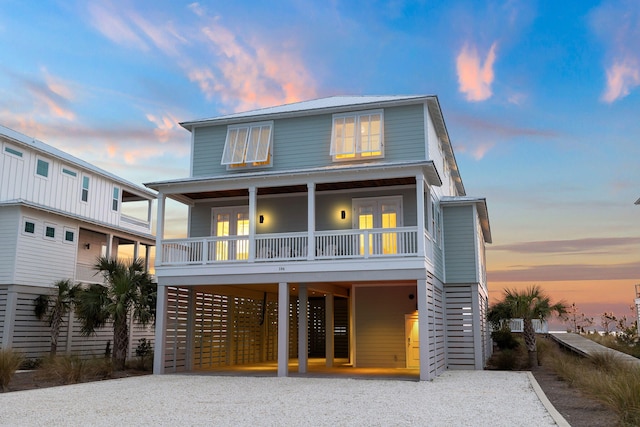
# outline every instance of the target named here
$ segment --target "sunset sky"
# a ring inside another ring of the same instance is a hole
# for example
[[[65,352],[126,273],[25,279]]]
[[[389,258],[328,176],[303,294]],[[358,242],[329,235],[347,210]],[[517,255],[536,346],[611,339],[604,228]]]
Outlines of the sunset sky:
[[[468,195],[487,197],[494,244],[488,247],[488,277],[492,298],[500,297],[502,289],[540,284],[554,300],[564,299],[593,317],[610,310],[619,315],[631,315],[635,283],[640,283],[640,207],[633,204],[640,196],[640,1],[399,1],[199,1],[41,1],[0,0],[0,123],[55,146],[136,183],[189,176],[190,135],[178,122],[332,95],[434,94],[438,95]],[[175,224],[168,234],[179,235],[185,228]],[[175,211],[176,223],[184,223],[183,211]]]

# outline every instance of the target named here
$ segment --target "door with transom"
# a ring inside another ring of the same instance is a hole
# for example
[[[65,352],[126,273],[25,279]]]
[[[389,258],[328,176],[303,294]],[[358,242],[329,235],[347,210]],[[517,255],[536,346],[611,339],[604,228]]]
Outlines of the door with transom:
[[[217,208],[213,209],[212,235],[218,238],[214,241],[213,248],[214,252],[213,259],[217,261],[244,260],[248,259],[249,251],[249,242],[247,237],[242,236],[249,236],[249,216],[248,207],[235,207]]]
[[[392,196],[394,197],[371,198],[353,199],[353,228],[361,230],[371,230],[373,231],[360,235],[359,243],[359,255],[380,255],[397,254],[398,250],[398,238],[396,232],[386,232],[379,229],[394,229],[402,226],[402,196]]]

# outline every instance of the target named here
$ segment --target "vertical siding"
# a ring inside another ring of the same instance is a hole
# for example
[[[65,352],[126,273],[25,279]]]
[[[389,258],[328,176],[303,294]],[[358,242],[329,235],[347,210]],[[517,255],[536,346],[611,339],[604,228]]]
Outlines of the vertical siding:
[[[10,146],[17,149],[23,153],[23,157],[16,157],[4,151],[4,145],[0,145],[0,201],[9,200],[23,200],[83,217],[117,226],[120,220],[121,202],[118,211],[112,211],[113,186],[119,187],[122,195],[122,186],[107,178],[52,157],[28,147],[16,144]],[[88,202],[81,202],[82,176],[89,176],[90,182]],[[49,163],[48,177],[42,177],[36,174],[37,162],[39,158]],[[73,177],[62,172],[63,168],[76,172],[77,176]]]
[[[401,368],[406,366],[405,325],[405,315],[416,311],[416,300],[409,299],[409,294],[416,295],[416,286],[363,287],[359,286],[355,290],[355,314],[356,350],[356,367],[378,367]]]
[[[477,282],[478,280],[476,273],[476,237],[474,223],[473,206],[450,206],[443,208],[444,236],[444,252],[447,284],[454,283],[462,283]]]
[[[0,284],[12,284],[14,275],[13,271],[16,260],[16,253],[15,246],[17,241],[20,228],[19,211],[18,207],[0,207]]]

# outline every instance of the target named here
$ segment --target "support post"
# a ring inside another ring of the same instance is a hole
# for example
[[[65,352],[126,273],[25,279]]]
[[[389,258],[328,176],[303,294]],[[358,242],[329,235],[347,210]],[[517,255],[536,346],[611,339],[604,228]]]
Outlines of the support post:
[[[434,375],[430,372],[429,359],[430,342],[429,323],[428,292],[428,281],[425,279],[419,279],[417,282],[418,316],[419,316],[418,322],[420,347],[419,349],[420,371],[420,380],[425,381],[433,379]]]
[[[189,371],[193,370],[193,361],[194,357],[193,355],[194,343],[195,329],[196,307],[196,293],[194,289],[190,288],[188,291],[187,323],[186,338],[185,370]]]
[[[255,259],[256,253],[256,234],[257,212],[257,188],[252,186],[248,188],[249,194],[249,250],[248,261],[252,263]]]
[[[158,284],[157,291],[156,319],[155,331],[154,354],[154,363],[153,374],[165,374],[165,352],[166,330],[167,304],[167,287]]]
[[[289,287],[287,282],[280,282],[278,290],[278,364],[277,377],[288,377],[289,342]]]
[[[315,259],[316,250],[315,235],[315,183],[307,183],[308,191],[308,242],[307,246],[308,250],[308,254],[307,255],[309,260]]]
[[[334,295],[330,293],[325,295],[325,347],[326,367],[333,367],[334,363],[334,354],[335,356],[334,346]]]
[[[307,285],[301,284],[299,287],[298,297],[299,301],[298,335],[298,373],[306,373],[308,369],[308,294]]]
[[[419,257],[425,257],[425,231],[424,233],[425,225],[425,186],[424,177],[421,175],[416,175],[416,194],[417,216],[417,249]]]
[[[157,198],[158,203],[157,210],[156,240],[156,248],[155,265],[156,269],[161,266],[163,258],[162,241],[164,234],[165,212],[165,204],[166,196],[162,193],[158,193]]]

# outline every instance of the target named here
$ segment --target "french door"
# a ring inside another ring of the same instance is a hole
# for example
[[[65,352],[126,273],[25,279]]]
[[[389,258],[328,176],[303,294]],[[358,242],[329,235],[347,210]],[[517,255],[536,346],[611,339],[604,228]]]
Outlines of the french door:
[[[354,199],[352,203],[354,212],[353,219],[353,228],[363,230],[371,230],[371,231],[360,235],[359,248],[360,255],[374,255],[397,254],[398,249],[397,232],[385,232],[384,229],[394,229],[402,226],[402,196],[395,196],[393,197]]]
[[[247,207],[230,207],[226,208],[219,208],[213,209],[212,234],[220,239],[215,239],[214,246],[215,255],[214,258],[216,261],[237,260],[244,260],[248,259],[249,253],[249,242],[247,237],[242,236],[249,236],[249,213]]]

